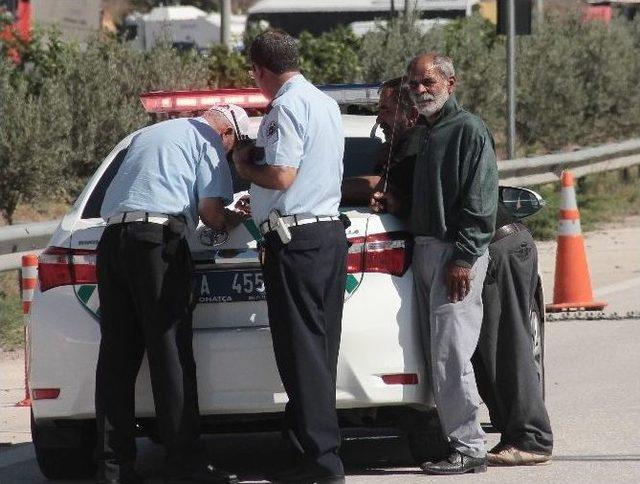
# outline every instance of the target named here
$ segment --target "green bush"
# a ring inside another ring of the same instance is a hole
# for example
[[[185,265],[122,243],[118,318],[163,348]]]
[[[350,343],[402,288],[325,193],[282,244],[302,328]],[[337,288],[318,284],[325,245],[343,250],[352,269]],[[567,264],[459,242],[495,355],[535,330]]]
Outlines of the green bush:
[[[47,79],[41,85],[39,95],[29,93],[27,80],[20,76],[13,76],[12,67],[7,61],[0,60],[0,211],[6,220],[11,224],[14,211],[19,203],[31,201],[38,196],[59,194],[64,185],[62,176],[64,161],[68,159],[72,149],[68,137],[72,122],[63,86],[55,80]]]
[[[299,37],[300,45],[301,69],[310,81],[317,84],[340,83],[356,82],[361,80],[361,67],[359,57],[360,42],[350,29],[341,27],[333,31],[317,37],[305,32]]]
[[[211,49],[207,57],[207,64],[208,74],[207,83],[209,87],[235,87],[252,86],[253,82],[250,78],[248,72],[248,65],[245,56],[238,52],[230,51],[225,45],[218,45]]]
[[[356,37],[350,29],[341,26],[334,30],[316,37],[306,31],[299,36],[299,49],[301,70],[307,79],[316,84],[356,82],[362,80],[362,65],[359,58],[361,41]],[[255,23],[248,24],[244,37],[244,44],[248,47],[257,36],[266,30],[267,24]]]
[[[453,60],[458,78],[457,97],[463,106],[482,117],[495,134],[504,131],[506,124],[506,59],[505,46],[502,39],[495,35],[495,26],[477,14],[469,18],[455,21],[443,27],[443,44],[442,51]]]
[[[208,59],[190,52],[179,53],[165,45],[160,45],[147,53],[138,52],[110,37],[94,38],[83,50],[73,44],[62,43],[54,32],[45,38],[36,32],[36,41],[20,51],[23,62],[17,66],[4,61],[0,77],[0,110],[3,122],[0,126],[0,145],[4,148],[0,154],[0,208],[9,222],[18,203],[55,190],[71,198],[76,195],[104,157],[121,138],[151,121],[138,99],[141,93],[152,90],[205,88],[211,77]]]
[[[599,22],[583,23],[577,18],[549,18],[537,35],[518,39],[518,117],[517,131],[522,144],[549,150],[557,150],[576,144],[585,145],[637,135],[640,125],[640,92],[638,88],[640,61],[634,41],[634,24],[624,21],[617,21],[608,26]]]
[[[22,304],[18,287],[18,271],[13,271],[0,274],[0,350],[9,351],[23,347],[24,343],[24,325],[22,313]]]
[[[47,194],[64,194],[71,200],[111,149],[122,137],[152,121],[137,98],[144,91],[251,85],[244,54],[219,46],[202,55],[177,51],[162,43],[146,54],[108,36],[97,37],[82,48],[75,44],[62,42],[56,32],[35,32],[31,43],[0,41],[0,211],[10,222],[16,205]],[[551,17],[532,35],[517,38],[517,114],[518,154],[540,153],[635,136],[640,132],[640,21],[631,22],[616,20],[607,26],[599,22],[584,23],[576,17]],[[506,110],[505,41],[485,19],[475,15],[421,32],[412,19],[399,18],[366,34],[361,40],[344,27],[317,37],[305,33],[300,36],[301,65],[306,76],[314,83],[337,83],[358,81],[379,82],[403,73],[409,60],[420,52],[439,51],[453,58],[459,79],[457,95],[464,106],[480,115],[491,128],[500,146],[504,147]],[[10,47],[20,54],[21,62],[16,64],[6,59]],[[247,30],[246,44],[262,30],[257,25]]]
[[[379,82],[402,75],[405,71],[409,60],[419,53],[432,50],[437,51],[442,50],[443,42],[441,29],[436,29],[424,35],[411,19],[398,18],[393,20],[387,24],[380,23],[376,29],[369,32],[363,36],[360,52],[360,57],[362,64],[363,79],[367,82]]]
[[[72,193],[76,193],[88,176],[92,174],[102,159],[122,137],[148,123],[149,119],[139,100],[139,95],[145,91],[205,88],[209,77],[205,58],[189,52],[181,54],[165,45],[159,45],[146,54],[135,51],[114,39],[94,39],[83,52],[78,52],[74,62],[60,76],[70,101],[69,106],[73,123],[70,133],[71,155],[67,162],[68,178],[75,183],[69,188]]]

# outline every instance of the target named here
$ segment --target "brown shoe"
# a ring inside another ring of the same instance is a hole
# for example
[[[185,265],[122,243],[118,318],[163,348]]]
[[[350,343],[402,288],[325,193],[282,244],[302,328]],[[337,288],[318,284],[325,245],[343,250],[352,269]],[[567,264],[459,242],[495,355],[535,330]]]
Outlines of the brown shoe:
[[[521,450],[511,445],[500,444],[487,453],[487,460],[490,466],[515,466],[538,465],[548,462],[551,458],[551,454],[540,454]]]

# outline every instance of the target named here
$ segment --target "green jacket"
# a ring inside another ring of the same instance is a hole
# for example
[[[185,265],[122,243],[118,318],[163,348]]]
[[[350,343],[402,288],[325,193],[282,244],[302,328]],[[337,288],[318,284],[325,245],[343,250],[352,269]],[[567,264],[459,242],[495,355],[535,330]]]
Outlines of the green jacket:
[[[481,119],[461,108],[452,94],[445,104],[437,120],[424,136],[415,166],[411,220],[412,231],[416,235],[430,236],[454,243],[453,260],[457,265],[471,267],[479,256],[485,252],[494,232],[498,198],[498,173],[493,139],[487,127]]]

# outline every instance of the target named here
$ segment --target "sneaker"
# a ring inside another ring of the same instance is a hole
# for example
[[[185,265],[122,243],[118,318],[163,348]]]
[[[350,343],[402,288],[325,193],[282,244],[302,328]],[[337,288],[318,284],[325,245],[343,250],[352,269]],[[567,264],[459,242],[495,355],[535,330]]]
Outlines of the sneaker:
[[[548,462],[551,458],[551,454],[542,454],[521,450],[512,445],[504,444],[499,444],[486,454],[489,465],[496,466],[515,466],[538,465]]]

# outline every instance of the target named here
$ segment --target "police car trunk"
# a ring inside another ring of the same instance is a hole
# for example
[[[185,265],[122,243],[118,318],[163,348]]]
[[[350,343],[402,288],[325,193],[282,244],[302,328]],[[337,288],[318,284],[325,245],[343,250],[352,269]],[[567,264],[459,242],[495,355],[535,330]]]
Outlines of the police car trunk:
[[[194,312],[194,351],[198,368],[199,401],[202,414],[259,414],[281,411],[287,399],[276,368],[269,330],[264,285],[257,252],[257,243],[261,237],[254,223],[248,220],[228,232],[215,232],[202,225],[188,238],[196,269],[193,282],[194,296],[198,302]],[[48,360],[44,371],[34,364],[31,374],[31,387],[48,389],[34,408],[35,417],[92,417],[93,408],[93,363],[80,372],[76,362],[94,362],[97,353],[99,309],[95,271],[95,250],[105,225],[99,214],[104,195],[126,153],[133,134],[123,140],[104,161],[54,235],[40,262],[40,292],[36,299],[50,298],[50,304],[65,304],[66,318],[64,333],[42,330],[33,336],[36,348],[46,344],[45,338],[58,339],[66,358]],[[363,330],[368,333],[367,318],[371,319],[371,304],[379,297],[374,286],[361,284],[372,273],[389,279],[387,287],[398,286],[398,294],[388,294],[394,304],[385,306],[390,317],[378,318],[385,326],[396,320],[396,305],[401,306],[400,292],[410,291],[409,257],[405,247],[407,237],[398,220],[390,216],[374,216],[366,207],[341,207],[353,223],[347,232],[350,243],[343,324],[343,343],[358,349],[350,352],[338,378],[338,403],[344,408],[422,400],[417,386],[419,362],[407,361],[402,351],[419,339],[409,329],[387,350],[383,365],[370,348],[389,342],[389,334],[398,333],[394,328],[368,334],[371,342],[362,341]],[[266,107],[266,101],[257,89],[154,93],[141,96],[146,110],[163,116],[193,116],[215,103],[223,102],[240,104],[256,116],[250,118],[254,137],[260,122],[259,110]],[[342,114],[345,137],[344,177],[371,173],[381,139],[376,135],[375,116]],[[332,86],[323,88],[341,104],[377,103],[377,86],[360,85],[354,89],[347,86]],[[154,416],[154,409],[146,362],[138,380],[136,400],[138,417]],[[234,176],[236,199],[248,188],[243,181]],[[36,301],[35,311],[46,311],[45,305]],[[51,382],[51,375],[70,375],[69,381],[62,376]],[[53,296],[62,292],[66,295],[53,301]],[[85,390],[76,388],[79,377]],[[412,369],[407,376],[403,372],[405,366]],[[38,313],[37,319],[51,317]],[[401,291],[398,284],[408,286]],[[72,289],[72,298],[65,292]]]

